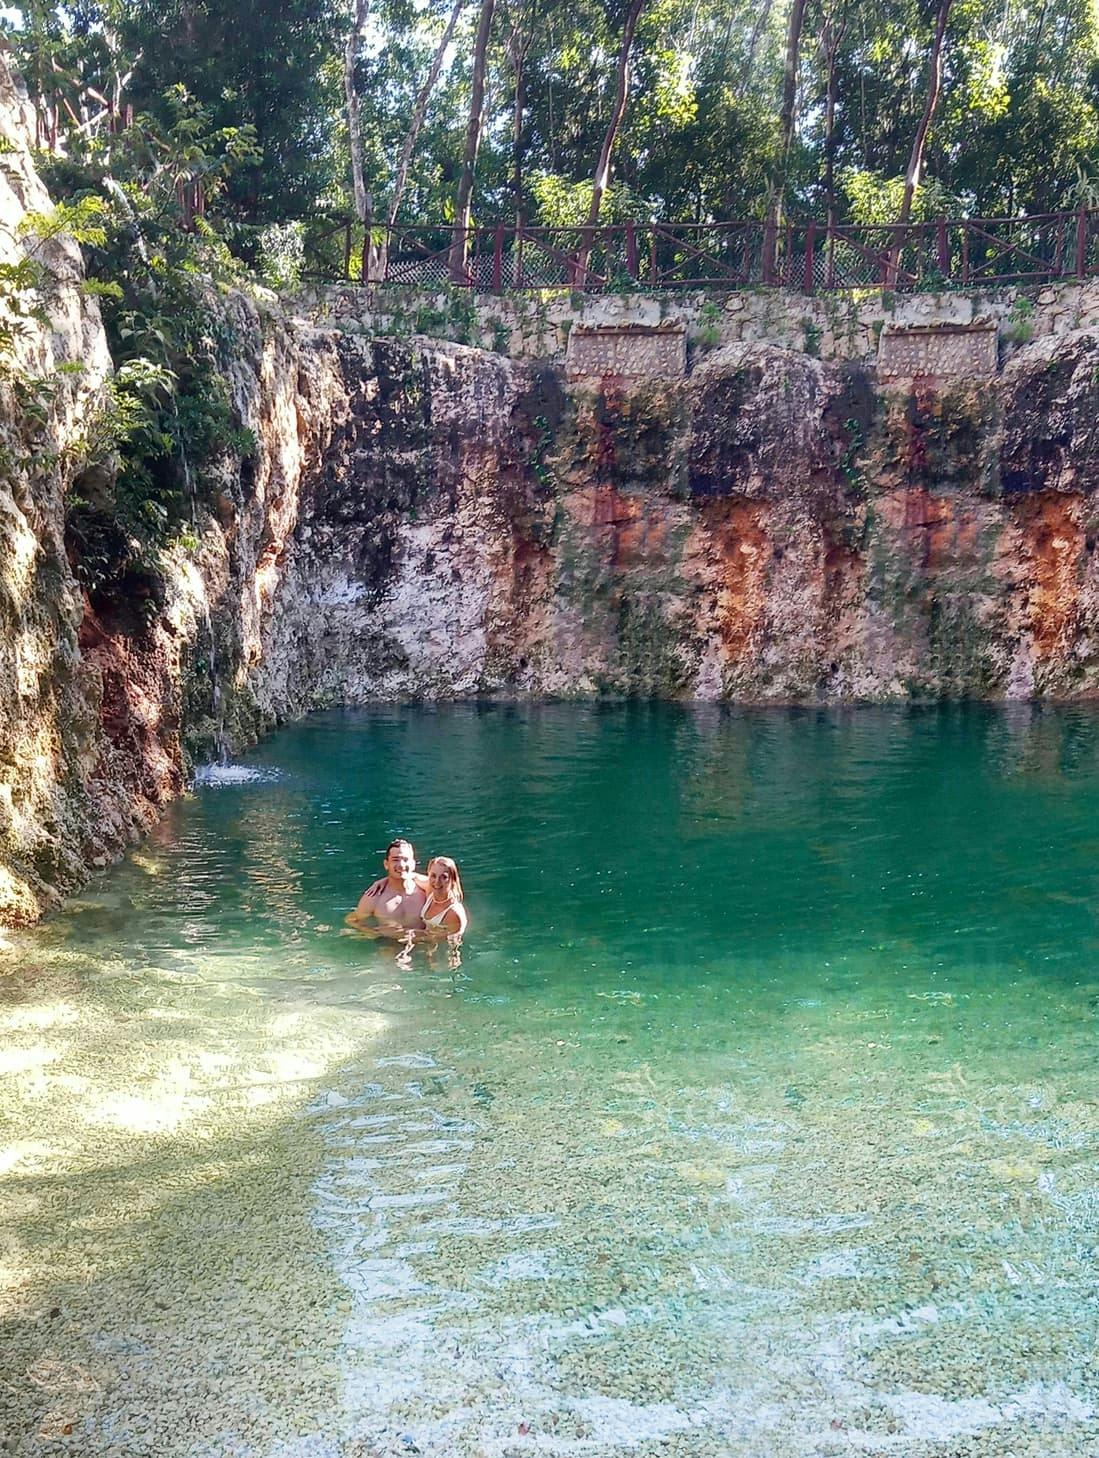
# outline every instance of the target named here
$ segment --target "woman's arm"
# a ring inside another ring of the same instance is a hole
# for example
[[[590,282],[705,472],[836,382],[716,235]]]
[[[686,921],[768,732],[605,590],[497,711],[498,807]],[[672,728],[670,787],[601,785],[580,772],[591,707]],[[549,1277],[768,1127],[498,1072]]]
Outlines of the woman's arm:
[[[441,923],[442,928],[450,935],[459,935],[468,929],[468,916],[460,903],[456,906],[452,906],[443,917]]]

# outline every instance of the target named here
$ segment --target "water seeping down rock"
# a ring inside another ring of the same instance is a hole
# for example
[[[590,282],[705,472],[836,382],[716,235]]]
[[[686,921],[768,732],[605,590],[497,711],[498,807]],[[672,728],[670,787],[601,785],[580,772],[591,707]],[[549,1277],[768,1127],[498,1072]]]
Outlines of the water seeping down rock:
[[[95,303],[81,295],[78,250],[55,244],[50,322],[28,321],[0,388],[0,922],[30,921],[143,830],[184,786],[189,762],[316,707],[402,697],[636,695],[789,703],[1088,696],[1099,688],[1096,485],[1099,450],[1099,330],[1064,328],[1017,351],[993,379],[880,383],[866,361],[827,361],[765,342],[733,343],[701,357],[684,380],[569,380],[559,364],[418,338],[371,338],[296,320],[271,297],[222,296],[226,371],[237,416],[256,441],[246,458],[226,460],[195,521],[193,540],[165,552],[160,597],[137,603],[122,590],[93,605],[77,583],[78,546],[65,549],[66,504],[111,462],[88,460],[85,439],[110,362]],[[21,212],[49,205],[27,152],[19,97],[0,70],[0,117],[10,151],[0,174],[0,252],[14,260]],[[22,376],[53,379],[47,412],[28,413]]]

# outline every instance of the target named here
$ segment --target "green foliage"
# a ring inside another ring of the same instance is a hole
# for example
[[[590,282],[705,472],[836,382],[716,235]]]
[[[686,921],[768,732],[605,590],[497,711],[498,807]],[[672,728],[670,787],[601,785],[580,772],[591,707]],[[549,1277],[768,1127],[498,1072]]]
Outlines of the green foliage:
[[[865,434],[860,420],[854,416],[845,420],[844,431],[846,442],[840,465],[841,474],[850,489],[859,490],[862,485],[862,477],[857,463],[865,442]]]
[[[38,252],[44,244],[61,237],[66,237],[78,243],[102,247],[106,246],[107,234],[105,223],[108,208],[102,198],[90,194],[68,202],[57,203],[49,212],[27,212],[21,221],[18,232],[20,239],[29,244],[32,252]]]
[[[339,58],[346,22],[345,7],[336,0],[251,0],[247,6],[216,0],[196,8],[191,0],[122,0],[103,9],[114,15],[119,48],[125,56],[140,56],[130,90],[135,105],[169,129],[173,124],[171,90],[181,86],[201,105],[213,129],[247,131],[255,147],[226,181],[227,214],[258,223],[308,215],[338,185],[336,131],[341,105]]]
[[[491,334],[491,347],[496,353],[507,354],[510,343],[511,331],[505,320],[498,317],[493,317],[488,322]]]
[[[590,210],[593,188],[591,179],[574,182],[555,174],[541,173],[532,178],[531,191],[537,220],[541,225],[557,227],[580,227],[586,222]],[[602,199],[599,221],[606,223],[636,219],[643,210],[643,205],[625,184],[610,186]]]
[[[209,112],[181,87],[172,87],[159,115],[138,114],[128,126],[100,135],[72,138],[66,155],[44,158],[44,169],[59,201],[51,210],[27,214],[19,233],[27,258],[0,270],[0,343],[13,336],[36,310],[40,318],[51,287],[51,243],[66,237],[82,246],[87,274],[84,291],[98,300],[116,370],[105,399],[80,440],[70,445],[78,483],[68,503],[67,541],[79,576],[94,597],[107,603],[133,596],[148,603],[158,600],[158,551],[194,518],[219,466],[253,446],[234,418],[224,377],[240,348],[217,296],[219,288],[246,280],[219,227],[203,211],[225,195],[231,178],[256,157],[251,127],[216,126]],[[61,372],[45,381],[11,377],[30,431],[44,427]]]
[[[553,485],[552,471],[546,461],[546,454],[553,444],[555,436],[552,424],[545,415],[539,414],[533,420],[538,432],[531,454],[531,467],[540,486],[547,489]]]
[[[712,300],[707,300],[702,306],[699,312],[699,323],[693,334],[695,344],[705,349],[712,349],[720,342],[720,334],[721,308]]]
[[[1013,302],[1006,327],[1003,332],[1006,339],[1015,344],[1022,344],[1027,342],[1033,337],[1035,306],[1032,300],[1023,295],[1018,295]]]
[[[870,225],[885,225],[895,222],[900,211],[905,177],[881,178],[866,170],[854,169],[842,175],[842,183],[846,192],[849,216],[853,222]],[[965,208],[940,184],[932,180],[915,189],[911,211],[912,222],[930,221],[940,217],[958,217]]]
[[[154,169],[167,195],[179,187],[202,190],[206,207],[219,188],[219,213],[238,230],[224,235],[242,259],[277,286],[293,287],[298,271],[296,239],[262,230],[298,218],[311,254],[325,248],[332,264],[342,262],[342,244],[325,224],[325,214],[347,214],[351,204],[348,141],[342,90],[349,10],[340,0],[203,0],[82,0],[74,7],[24,0],[7,36],[39,107],[41,143],[82,165],[108,152],[107,171],[128,176],[139,163],[118,160],[136,138],[96,123],[97,96],[135,105],[150,158],[175,165]],[[941,98],[931,127],[914,217],[1019,215],[1095,202],[1093,172],[1099,149],[1099,22],[1093,0],[1051,0],[1034,7],[1000,0],[953,0],[943,55]],[[779,121],[789,0],[773,7],[754,0],[648,0],[638,25],[629,74],[629,95],[602,217],[704,222],[762,215],[781,144]],[[805,12],[785,202],[787,214],[880,224],[895,221],[902,179],[925,101],[936,8],[926,0],[812,0]],[[587,216],[593,171],[614,99],[615,65],[623,18],[622,0],[500,0],[490,43],[487,117],[477,164],[475,222],[525,216],[529,222],[576,228]],[[383,216],[412,110],[451,8],[449,0],[372,0],[368,37],[355,79],[361,103],[365,182]],[[476,6],[468,5],[457,25],[414,152],[400,220],[445,227],[451,221],[468,111]],[[234,162],[220,179],[205,170],[214,156]],[[188,125],[196,131],[193,156],[182,145]]]
[[[47,320],[40,292],[43,285],[44,271],[37,261],[28,256],[12,262],[0,262],[0,379],[9,378],[14,368],[13,348],[18,338],[26,333],[33,320],[44,324]]]
[[[286,292],[293,292],[300,286],[305,256],[305,231],[302,222],[271,223],[261,230],[257,262],[261,278],[270,288]]]

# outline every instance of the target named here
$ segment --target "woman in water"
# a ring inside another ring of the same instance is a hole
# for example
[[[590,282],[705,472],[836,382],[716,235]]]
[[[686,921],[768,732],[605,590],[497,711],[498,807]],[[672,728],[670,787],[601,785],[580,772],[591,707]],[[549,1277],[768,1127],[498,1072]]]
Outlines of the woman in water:
[[[423,924],[427,930],[449,938],[460,938],[468,927],[468,917],[463,904],[463,893],[460,876],[455,862],[450,857],[438,856],[430,861],[427,868],[428,892],[421,913]]]

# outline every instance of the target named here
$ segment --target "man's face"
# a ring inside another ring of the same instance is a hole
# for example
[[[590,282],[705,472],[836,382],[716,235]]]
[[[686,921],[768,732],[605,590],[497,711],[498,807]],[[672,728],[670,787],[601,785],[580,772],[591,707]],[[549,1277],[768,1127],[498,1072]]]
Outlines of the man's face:
[[[384,863],[387,873],[396,880],[404,881],[410,878],[415,868],[415,859],[412,847],[407,843],[400,843],[393,846],[386,857]]]

